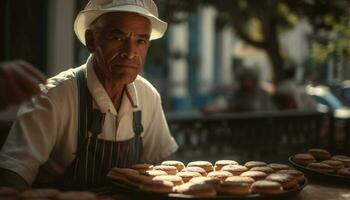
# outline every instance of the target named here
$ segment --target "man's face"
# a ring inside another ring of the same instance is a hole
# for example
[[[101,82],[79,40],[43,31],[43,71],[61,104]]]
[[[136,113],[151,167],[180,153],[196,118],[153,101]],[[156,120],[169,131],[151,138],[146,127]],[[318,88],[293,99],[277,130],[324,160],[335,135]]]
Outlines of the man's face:
[[[150,21],[146,18],[135,13],[121,12],[117,12],[115,13],[109,13],[101,16],[91,25],[91,29],[86,31],[86,43],[90,53],[94,53],[94,68],[96,73],[101,80],[102,81],[110,81],[124,84],[128,84],[134,81],[142,67],[149,47],[149,40],[151,29]]]

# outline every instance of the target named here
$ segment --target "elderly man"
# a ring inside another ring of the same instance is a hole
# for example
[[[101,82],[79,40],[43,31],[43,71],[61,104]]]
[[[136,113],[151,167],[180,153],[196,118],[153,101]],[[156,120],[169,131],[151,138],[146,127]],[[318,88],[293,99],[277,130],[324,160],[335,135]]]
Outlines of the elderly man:
[[[159,19],[157,8],[153,0],[91,0],[83,11],[79,13],[75,21],[74,29],[77,36],[90,52],[91,56],[83,66],[63,72],[49,80],[41,95],[22,106],[5,144],[0,154],[0,174],[2,185],[10,185],[23,188],[27,185],[54,186],[76,189],[94,187],[103,184],[107,171],[115,166],[128,167],[139,162],[156,163],[163,160],[176,151],[177,145],[169,131],[161,105],[160,96],[154,87],[138,74],[142,68],[151,40],[161,38],[166,29],[167,24]]]

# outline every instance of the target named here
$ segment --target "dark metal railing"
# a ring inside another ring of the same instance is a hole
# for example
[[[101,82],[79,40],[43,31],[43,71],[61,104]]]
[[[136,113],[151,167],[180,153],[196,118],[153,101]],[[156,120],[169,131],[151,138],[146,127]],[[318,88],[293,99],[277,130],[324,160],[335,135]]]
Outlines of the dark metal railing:
[[[291,111],[286,112],[272,112],[256,113],[224,114],[207,116],[195,115],[191,116],[185,115],[168,114],[167,118],[171,132],[179,145],[179,150],[174,157],[184,160],[203,159],[215,161],[214,160],[229,158],[242,161],[262,159],[272,161],[278,161],[287,160],[288,156],[293,155],[294,153],[306,151],[308,148],[317,147],[325,147],[322,143],[323,124],[327,118],[327,114],[314,111]]]

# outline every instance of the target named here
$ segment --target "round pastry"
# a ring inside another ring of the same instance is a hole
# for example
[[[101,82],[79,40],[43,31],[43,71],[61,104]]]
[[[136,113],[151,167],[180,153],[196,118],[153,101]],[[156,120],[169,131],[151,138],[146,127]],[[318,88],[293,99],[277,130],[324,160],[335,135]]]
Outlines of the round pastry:
[[[343,169],[339,169],[337,172],[337,175],[341,176],[348,177],[350,178],[350,168],[341,168]]]
[[[185,165],[180,161],[170,160],[166,160],[168,161],[164,161],[160,164],[162,165],[169,166],[175,166],[177,169],[179,173],[184,167],[185,169]]]
[[[326,150],[325,149],[313,148],[314,149],[310,149],[308,150],[308,154],[309,154],[313,155],[315,159],[319,161],[326,160],[331,158],[331,154]]]
[[[343,162],[336,160],[325,160],[320,163],[323,163],[328,164],[330,166],[335,170],[340,170],[338,169],[344,168],[344,166]]]
[[[156,176],[164,175],[168,175],[165,171],[159,170],[149,170],[147,171],[146,171],[142,173],[141,174],[146,176],[152,178]]]
[[[220,179],[215,178],[211,177],[195,177],[193,178],[188,182],[191,183],[206,184],[208,184],[213,185],[216,189],[219,185],[220,187],[221,182]]]
[[[122,168],[114,167],[108,172],[107,177],[108,177],[115,180],[124,182],[128,182],[127,179],[127,175],[130,174],[138,174],[140,173],[136,170],[127,168]]]
[[[303,166],[307,166],[308,164],[316,162],[316,159],[310,154],[306,154],[302,153],[304,154],[297,154],[292,157],[292,159],[294,162]]]
[[[211,177],[219,179],[222,181],[223,181],[228,177],[233,176],[230,172],[226,171],[212,171],[214,172],[209,172],[207,176],[207,177]]]
[[[130,167],[135,170],[136,170],[140,173],[143,173],[149,170],[152,170],[153,166],[154,165],[144,164],[135,164]]]
[[[22,192],[17,196],[22,199],[37,198],[53,198],[57,196],[61,193],[60,191],[56,189],[43,188],[39,189],[34,189],[26,190]]]
[[[189,163],[188,162],[187,167],[194,167],[194,166],[203,168],[206,172],[207,173],[213,171],[214,171],[214,169],[212,163],[211,163],[207,161],[194,161]]]
[[[178,172],[176,175],[182,178],[182,179],[185,183],[189,181],[191,179],[195,177],[199,177],[202,176],[200,173],[196,172],[192,172],[188,171],[189,172],[181,171],[183,172]]]
[[[184,167],[186,168],[182,169],[182,172],[195,172],[199,173],[203,176],[206,176],[207,174],[207,173],[204,169],[200,167],[195,167],[196,166],[192,167]]]
[[[250,177],[254,179],[256,181],[266,179],[264,178],[268,175],[266,173],[259,171],[246,171],[248,172],[243,172],[240,176],[246,177]]]
[[[287,174],[275,173],[268,175],[265,180],[268,180],[277,182],[281,184],[284,190],[292,189],[298,187],[298,183],[296,179],[291,175]]]
[[[322,173],[333,173],[334,171],[334,169],[330,166],[328,164],[322,163],[310,163],[307,167],[308,169]]]
[[[217,171],[221,170],[222,167],[228,165],[238,165],[238,163],[236,161],[232,160],[219,160],[215,162],[215,170]]]
[[[290,168],[288,165],[276,163],[275,163],[268,164],[268,167],[272,167],[271,168],[276,171],[283,170],[291,169]]]
[[[216,192],[215,188],[211,185],[210,184],[192,183],[189,182],[182,185],[178,186],[177,185],[174,189],[175,192],[188,195],[192,195],[198,197],[211,197],[216,196]]]
[[[265,173],[268,174],[274,173],[274,171],[271,167],[265,166],[261,166],[263,167],[254,167],[249,170],[250,171],[260,171]]]
[[[335,160],[343,162],[344,166],[346,167],[350,167],[350,157],[345,156],[341,155],[337,155],[332,157],[331,156],[331,160]]]
[[[18,194],[19,192],[17,189],[9,187],[0,187],[0,197],[9,196],[14,196]]]
[[[174,166],[160,165],[156,165],[158,166],[154,166],[153,169],[154,170],[159,170],[164,171],[169,175],[176,175],[176,174],[178,171],[176,167]]]
[[[259,167],[266,166],[268,165],[264,162],[258,161],[249,161],[245,163],[244,166],[245,166],[249,169],[253,168],[254,167]]]
[[[172,182],[175,185],[180,185],[184,183],[182,178],[180,176],[174,175],[164,175],[160,176],[157,176],[152,179],[153,180],[168,181]]]
[[[251,193],[250,186],[251,188],[251,185],[254,181],[255,180],[249,177],[233,176],[232,177],[228,177],[217,189],[220,193],[234,195],[247,195]]]
[[[283,188],[280,183],[272,181],[266,180],[259,180],[261,181],[257,181],[252,184],[251,189],[253,193],[256,193],[265,195],[269,195],[280,194],[283,192]]]
[[[227,166],[223,166],[221,169],[221,171],[226,171],[230,172],[233,176],[238,176],[244,172],[248,171],[248,168],[244,166],[240,165],[225,165]]]
[[[72,191],[68,191],[70,192],[66,192],[60,193],[57,197],[56,195],[56,200],[97,200],[97,198],[95,194],[88,192]]]
[[[174,185],[171,181],[155,180],[147,180],[140,184],[140,189],[144,191],[152,192],[165,193],[169,193],[173,191],[173,187]]]
[[[295,178],[298,183],[303,183],[305,181],[305,177],[303,173],[297,170],[291,169],[287,169],[289,170],[280,170],[275,173],[287,174],[291,175]]]
[[[141,183],[147,180],[153,179],[151,178],[153,177],[144,176],[146,175],[136,174],[127,174],[126,179],[127,177],[127,183],[132,184],[130,185],[136,186],[138,187]]]

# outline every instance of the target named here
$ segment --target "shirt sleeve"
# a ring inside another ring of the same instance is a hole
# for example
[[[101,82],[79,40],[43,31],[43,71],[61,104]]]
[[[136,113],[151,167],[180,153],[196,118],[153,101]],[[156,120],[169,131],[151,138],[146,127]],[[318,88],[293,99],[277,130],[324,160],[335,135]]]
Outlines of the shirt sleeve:
[[[55,143],[57,132],[57,121],[54,106],[52,102],[45,93],[38,96],[31,99],[32,100],[22,104],[18,112],[17,118],[12,126],[6,141],[0,153],[0,168],[4,168],[12,171],[22,176],[31,186],[38,172],[39,166],[46,162]]]
[[[143,137],[143,154],[141,160],[142,162],[156,164],[162,161],[168,157],[172,154],[178,149],[178,145],[172,136],[169,129],[161,104],[160,96],[158,94],[155,103],[155,109],[154,114],[148,127],[145,128],[145,133]]]

